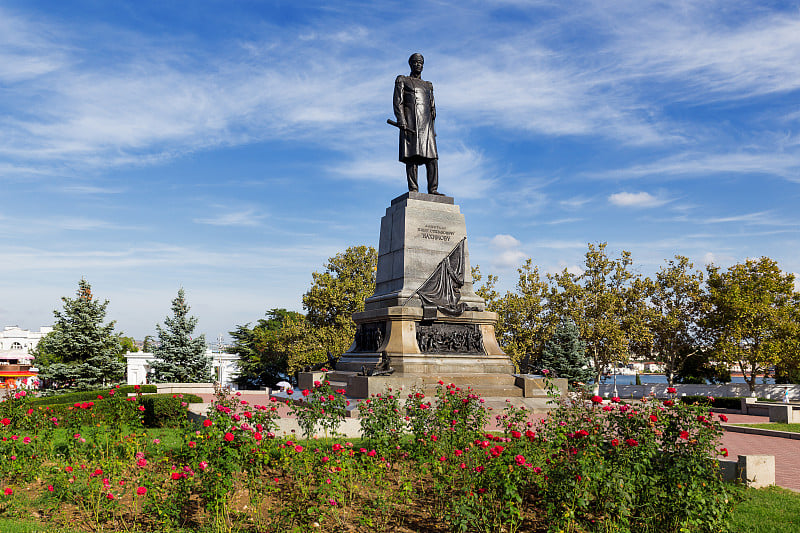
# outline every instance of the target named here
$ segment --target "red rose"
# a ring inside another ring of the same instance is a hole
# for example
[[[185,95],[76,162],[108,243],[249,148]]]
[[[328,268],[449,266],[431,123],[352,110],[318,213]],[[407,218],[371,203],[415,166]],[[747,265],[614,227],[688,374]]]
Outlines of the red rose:
[[[676,388],[672,387],[668,387],[667,390],[668,393],[671,394],[675,394],[677,392]]]
[[[207,419],[203,421],[203,426],[205,427],[209,427],[213,424],[212,420],[208,419]]]
[[[724,457],[728,457],[729,453],[727,448],[723,448],[721,449],[720,450],[720,454]]]
[[[137,495],[145,495],[147,491],[147,488],[143,486],[139,486],[136,491]]]
[[[619,444],[619,440],[615,438],[611,440],[611,445],[614,446],[618,446]]]
[[[626,444],[630,447],[635,447],[639,445],[638,441],[632,438],[630,438],[625,440]]]
[[[302,395],[305,397],[309,396],[310,392],[309,390],[305,389],[302,391]]]
[[[683,440],[688,440],[689,436],[689,432],[685,430],[680,432],[680,438],[685,439]]]
[[[603,399],[599,396],[595,395],[591,397],[591,401],[596,404],[599,404],[603,402]]]
[[[728,421],[728,417],[727,416],[723,414],[718,414],[719,417],[722,422],[726,422]]]
[[[235,438],[233,434],[229,432],[226,432],[224,436],[224,439],[229,442],[232,442],[234,439]]]

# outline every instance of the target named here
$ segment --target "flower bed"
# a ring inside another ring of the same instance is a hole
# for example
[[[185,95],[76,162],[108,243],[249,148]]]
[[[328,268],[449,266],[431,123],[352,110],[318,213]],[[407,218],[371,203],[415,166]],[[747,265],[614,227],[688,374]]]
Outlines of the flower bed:
[[[479,396],[443,382],[433,398],[416,391],[388,391],[359,404],[363,438],[350,440],[335,436],[347,399],[323,381],[303,396],[309,400],[292,408],[309,435],[317,424],[333,436],[327,439],[277,438],[274,433],[277,404],[253,405],[220,391],[203,425],[182,432],[182,445],[168,449],[127,423],[109,421],[62,444],[52,445],[52,419],[34,420],[36,411],[0,421],[0,514],[28,516],[33,508],[53,524],[74,523],[89,529],[161,531],[179,527],[221,531],[385,530],[390,531],[723,531],[741,488],[721,482],[716,456],[721,427],[704,406],[666,400],[631,406],[617,399],[606,405],[599,397],[558,404],[547,418],[532,419],[528,412],[509,406],[498,417],[502,432],[484,433],[488,415]],[[2,410],[28,409],[23,399],[16,399]],[[125,402],[130,417],[141,416],[136,404]],[[86,420],[67,421],[78,409],[57,423],[74,426]]]

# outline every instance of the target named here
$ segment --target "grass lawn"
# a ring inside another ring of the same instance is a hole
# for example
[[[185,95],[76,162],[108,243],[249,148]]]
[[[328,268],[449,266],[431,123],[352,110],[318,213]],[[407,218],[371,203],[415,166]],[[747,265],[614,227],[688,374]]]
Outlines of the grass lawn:
[[[747,500],[738,505],[733,514],[731,522],[731,530],[740,533],[795,533],[800,531],[800,493],[777,487],[771,487],[763,489],[749,489],[746,493]]]
[[[794,423],[790,424],[782,423],[765,423],[763,424],[734,424],[737,426],[750,427],[754,428],[789,432],[800,433],[800,423]]]

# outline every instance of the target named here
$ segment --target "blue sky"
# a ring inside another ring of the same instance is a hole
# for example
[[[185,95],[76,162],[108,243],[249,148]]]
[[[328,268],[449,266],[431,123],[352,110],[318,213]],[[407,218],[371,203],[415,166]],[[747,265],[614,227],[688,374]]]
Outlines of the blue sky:
[[[673,2],[571,1],[308,2],[212,1],[178,2],[31,1],[0,0],[0,323],[32,328],[52,323],[52,312],[85,276],[98,297],[110,299],[109,314],[119,329],[140,339],[162,322],[180,286],[210,340],[277,307],[301,310],[301,296],[327,258],[353,244],[378,245],[379,220],[391,199],[406,191],[403,166],[397,160],[397,131],[388,125],[394,76],[407,72],[407,56],[418,50],[426,59],[423,77],[435,85],[441,191],[454,196],[466,216],[472,264],[500,276],[502,289],[514,288],[517,266],[528,256],[545,272],[579,268],[588,243],[607,241],[612,254],[629,249],[639,272],[650,275],[675,253],[724,266],[766,254],[788,272],[800,272],[800,2],[677,1]]]

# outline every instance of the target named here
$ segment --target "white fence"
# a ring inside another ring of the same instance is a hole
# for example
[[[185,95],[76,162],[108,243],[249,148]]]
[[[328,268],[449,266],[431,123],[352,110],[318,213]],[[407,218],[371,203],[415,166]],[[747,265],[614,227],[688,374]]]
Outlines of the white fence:
[[[752,395],[747,383],[731,383],[722,385],[692,384],[674,384],[678,396],[686,395],[688,396],[697,395],[719,397],[748,397]],[[616,385],[617,395],[622,398],[639,398],[653,396],[664,398],[668,396],[666,383],[658,384],[630,385]],[[755,393],[757,397],[782,400],[786,389],[790,400],[800,400],[800,385],[766,384],[756,384]],[[614,397],[614,384],[605,383],[599,386],[600,396],[607,397]]]

